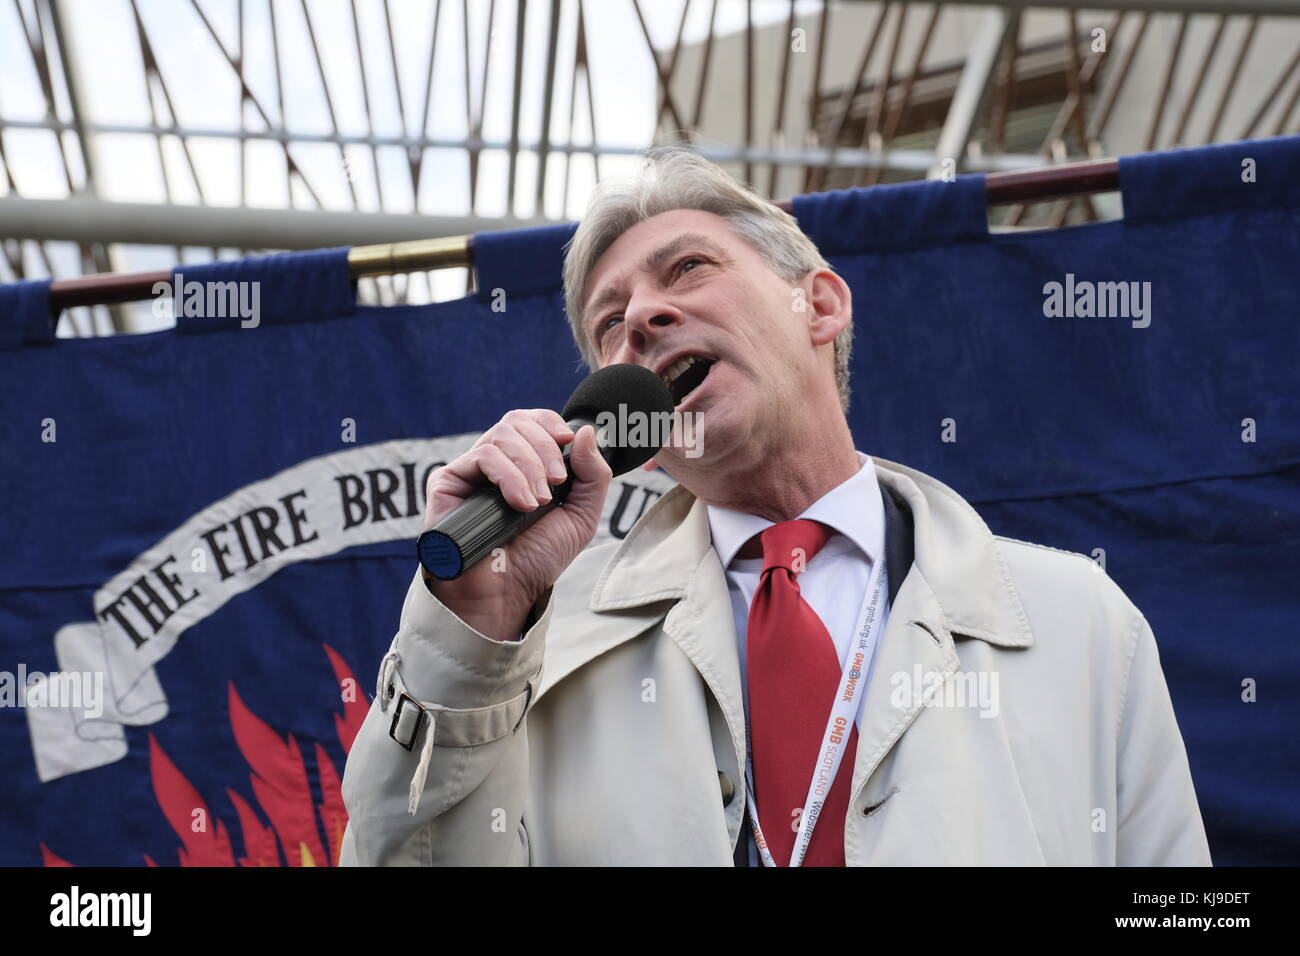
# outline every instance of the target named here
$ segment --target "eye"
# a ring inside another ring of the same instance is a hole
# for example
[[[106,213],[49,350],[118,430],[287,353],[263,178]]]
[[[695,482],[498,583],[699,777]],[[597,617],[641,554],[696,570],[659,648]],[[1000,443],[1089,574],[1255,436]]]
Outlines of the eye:
[[[602,344],[605,332],[610,328],[610,324],[617,320],[621,321],[623,317],[621,314],[614,314],[607,317],[597,324],[595,331],[596,342],[598,346]]]
[[[707,260],[699,256],[690,256],[680,261],[678,265],[678,271],[683,273],[687,271],[687,267],[693,263],[698,264],[703,264],[707,262]]]

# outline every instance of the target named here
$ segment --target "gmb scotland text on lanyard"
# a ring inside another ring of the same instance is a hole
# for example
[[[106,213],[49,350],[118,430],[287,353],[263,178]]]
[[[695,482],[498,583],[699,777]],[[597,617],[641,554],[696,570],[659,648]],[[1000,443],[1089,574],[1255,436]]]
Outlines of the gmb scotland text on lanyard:
[[[872,570],[866,591],[855,641],[846,655],[841,678],[821,742],[805,801],[800,816],[790,866],[798,867],[805,857],[817,821],[835,779],[866,688],[865,674],[870,666],[875,645],[883,630],[888,612],[887,598],[882,608],[882,596],[887,593],[887,575],[886,562],[883,555]],[[746,745],[747,749],[746,792],[754,838],[763,866],[778,866],[769,850],[758,821],[759,813],[753,788],[752,753],[748,714],[746,718]],[[846,773],[852,774],[853,768],[848,766]]]

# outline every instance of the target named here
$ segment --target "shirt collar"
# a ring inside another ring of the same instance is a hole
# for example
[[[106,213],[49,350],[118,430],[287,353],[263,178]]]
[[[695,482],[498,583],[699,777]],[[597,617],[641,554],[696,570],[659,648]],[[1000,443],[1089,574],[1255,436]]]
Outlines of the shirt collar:
[[[873,562],[878,560],[875,543],[883,539],[883,502],[872,458],[858,451],[860,467],[855,474],[828,492],[812,504],[797,517],[816,520],[828,525],[855,545]],[[724,568],[728,568],[745,542],[775,523],[761,517],[708,504],[707,509],[713,545]]]

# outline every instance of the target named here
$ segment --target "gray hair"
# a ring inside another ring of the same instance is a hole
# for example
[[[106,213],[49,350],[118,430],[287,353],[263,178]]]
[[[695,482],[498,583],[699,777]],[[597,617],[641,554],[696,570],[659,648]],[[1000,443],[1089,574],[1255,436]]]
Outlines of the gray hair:
[[[596,187],[580,225],[566,247],[564,271],[565,306],[578,349],[588,368],[595,369],[600,364],[585,334],[584,308],[590,275],[600,257],[626,230],[651,217],[682,208],[709,212],[724,218],[739,237],[753,247],[777,275],[789,282],[799,282],[812,271],[831,268],[792,216],[737,182],[721,168],[687,147],[676,145],[649,148],[642,154],[644,161],[639,177],[631,181],[602,180]],[[849,360],[851,352],[853,325],[851,321],[834,339],[833,347],[836,381],[841,405],[846,413],[849,405]]]

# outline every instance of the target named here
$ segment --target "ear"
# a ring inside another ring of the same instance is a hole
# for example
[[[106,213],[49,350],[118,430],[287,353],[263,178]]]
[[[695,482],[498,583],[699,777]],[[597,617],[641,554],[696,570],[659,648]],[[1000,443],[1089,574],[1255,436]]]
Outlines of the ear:
[[[806,317],[811,338],[815,346],[833,342],[836,337],[852,320],[851,290],[843,279],[830,269],[821,269],[810,274],[804,281],[808,284]]]

